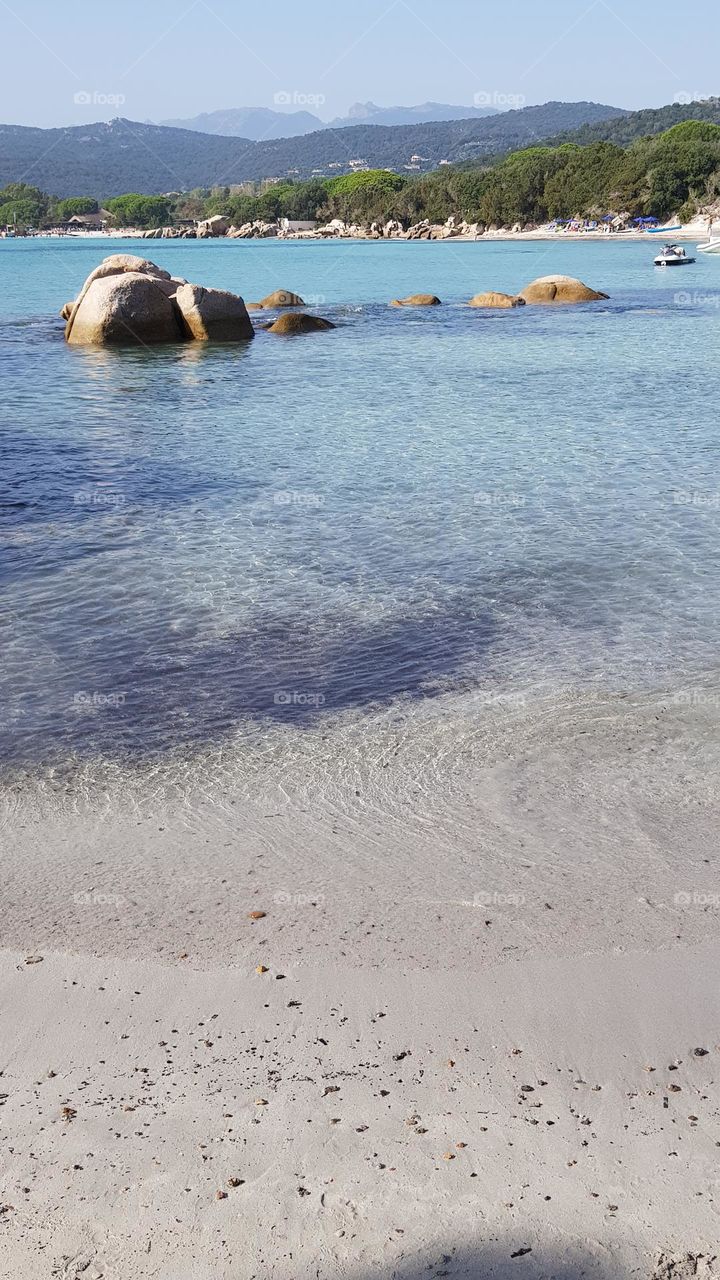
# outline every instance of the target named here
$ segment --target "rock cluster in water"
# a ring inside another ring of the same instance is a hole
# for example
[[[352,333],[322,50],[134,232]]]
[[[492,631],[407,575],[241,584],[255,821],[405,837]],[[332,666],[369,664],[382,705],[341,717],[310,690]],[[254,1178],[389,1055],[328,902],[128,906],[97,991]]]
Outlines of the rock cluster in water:
[[[335,328],[331,321],[299,311],[305,305],[300,295],[284,289],[274,291],[259,302],[246,304],[240,296],[224,290],[204,287],[173,276],[150,261],[132,255],[118,254],[107,257],[87,278],[76,301],[66,303],[61,312],[67,342],[74,345],[152,345],[160,343],[193,341],[233,343],[253,338],[255,332],[248,311],[280,311],[278,318],[260,327],[276,334],[299,334]],[[481,309],[514,308],[530,304],[575,303],[607,299],[608,295],[592,289],[577,279],[557,275],[538,278],[516,295],[492,291],[474,295],[468,306]],[[419,293],[391,301],[391,307],[434,307],[442,304],[435,294]]]
[[[507,309],[521,307],[527,304],[574,303],[608,299],[609,295],[592,289],[581,281],[565,275],[550,275],[531,282],[517,295],[494,291],[476,294],[467,305],[479,309]],[[432,294],[417,293],[402,299],[391,299],[389,306],[396,307],[440,306],[440,299]]]
[[[69,344],[78,345],[153,344],[186,341],[234,342],[253,338],[254,330],[243,299],[229,292],[193,284],[182,278],[174,277],[151,262],[131,255],[118,254],[109,256],[87,278],[77,299],[65,305],[61,314],[66,321],[65,336]]]

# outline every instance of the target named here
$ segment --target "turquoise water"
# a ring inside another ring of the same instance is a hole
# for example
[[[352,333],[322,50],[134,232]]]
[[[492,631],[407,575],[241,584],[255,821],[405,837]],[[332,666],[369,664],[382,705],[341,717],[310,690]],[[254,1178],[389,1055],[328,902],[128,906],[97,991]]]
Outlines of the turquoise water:
[[[638,243],[359,243],[0,241],[1,505],[0,748],[10,763],[156,753],[290,724],[320,732],[330,715],[438,696],[443,691],[634,690],[669,682],[679,689],[718,666],[720,482],[715,366],[720,345],[720,257],[678,271],[653,270],[654,238]],[[57,312],[103,255],[125,249],[146,254],[175,274],[257,298],[278,287],[293,289],[339,326],[334,331],[293,340],[261,333],[242,349],[193,347],[109,351],[67,348]],[[474,293],[492,288],[511,291],[550,271],[568,272],[611,294],[609,303],[482,314],[460,305]],[[389,298],[419,291],[438,292],[444,307],[412,312],[387,308]]]

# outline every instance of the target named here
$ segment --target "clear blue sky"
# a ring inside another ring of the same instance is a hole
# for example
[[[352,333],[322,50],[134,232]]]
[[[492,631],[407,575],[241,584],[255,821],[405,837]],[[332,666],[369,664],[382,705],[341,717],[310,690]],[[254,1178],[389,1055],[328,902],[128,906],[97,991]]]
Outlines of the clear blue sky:
[[[364,0],[359,5],[335,0],[0,0],[3,69],[0,78],[0,122],[47,126],[77,124],[120,115],[137,120],[182,117],[231,106],[277,106],[276,94],[289,94],[291,107],[306,108],[325,119],[345,114],[352,101],[372,99],[381,105],[406,105],[431,100],[471,105],[477,96],[499,105],[587,99],[633,108],[663,105],[683,95],[704,96],[720,93],[717,52],[720,35],[720,8],[709,0],[686,11],[667,0],[629,4],[624,0]]]

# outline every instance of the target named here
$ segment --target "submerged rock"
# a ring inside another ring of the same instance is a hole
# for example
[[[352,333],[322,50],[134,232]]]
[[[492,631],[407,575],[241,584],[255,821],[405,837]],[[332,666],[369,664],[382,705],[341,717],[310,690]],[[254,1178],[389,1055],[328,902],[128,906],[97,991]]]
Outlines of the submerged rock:
[[[276,290],[257,303],[251,303],[247,304],[249,310],[267,310],[303,306],[305,305],[304,300],[298,295],[290,291],[284,290]]]
[[[332,329],[336,327],[333,323],[323,318],[304,313],[290,312],[282,315],[270,325],[264,326],[268,332],[284,335],[301,334]]]
[[[514,296],[499,292],[490,291],[485,293],[475,295],[470,301],[468,305],[474,308],[512,308],[525,305],[525,299],[519,296]]]
[[[592,289],[579,280],[565,275],[550,275],[536,279],[524,288],[519,295],[528,304],[558,303],[575,303],[607,299],[609,295]]]
[[[409,306],[432,306],[441,305],[441,301],[437,296],[429,294],[416,294],[403,299],[394,299],[388,304],[394,307]]]

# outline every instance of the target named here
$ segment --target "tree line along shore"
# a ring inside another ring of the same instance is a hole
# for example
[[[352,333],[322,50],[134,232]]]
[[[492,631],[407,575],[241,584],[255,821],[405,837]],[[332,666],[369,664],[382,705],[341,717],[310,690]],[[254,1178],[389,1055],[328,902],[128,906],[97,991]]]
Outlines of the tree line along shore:
[[[55,230],[136,230],[160,234],[164,228],[183,235],[224,234],[231,228],[251,235],[284,223],[371,229],[391,226],[400,235],[419,227],[462,224],[481,233],[502,227],[527,231],[555,220],[616,220],[615,229],[643,217],[689,221],[714,207],[720,198],[720,125],[691,119],[652,137],[641,138],[624,147],[609,141],[532,146],[485,163],[463,166],[445,166],[429,174],[406,176],[384,169],[365,170],[330,179],[316,178],[306,181],[277,180],[154,196],[134,192],[104,200],[84,195],[60,199],[25,183],[12,183],[0,191],[0,225],[22,235]],[[215,219],[218,231],[201,230]]]

